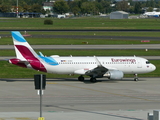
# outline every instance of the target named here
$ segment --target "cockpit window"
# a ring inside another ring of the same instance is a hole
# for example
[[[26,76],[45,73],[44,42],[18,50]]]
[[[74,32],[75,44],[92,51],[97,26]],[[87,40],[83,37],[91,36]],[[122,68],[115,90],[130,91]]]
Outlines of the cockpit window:
[[[148,61],[146,61],[146,64],[150,64],[150,62]]]

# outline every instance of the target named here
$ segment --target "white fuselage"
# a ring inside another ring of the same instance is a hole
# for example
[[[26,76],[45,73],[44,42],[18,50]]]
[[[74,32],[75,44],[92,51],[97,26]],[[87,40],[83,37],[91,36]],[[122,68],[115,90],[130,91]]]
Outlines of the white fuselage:
[[[152,64],[148,62],[148,60],[143,58],[137,57],[116,57],[112,56],[114,57],[98,57],[96,58],[100,61],[101,65],[111,71],[114,70],[119,70],[123,72],[125,74],[138,74],[147,73],[155,70],[156,67]],[[54,57],[54,60],[57,61],[58,65],[53,65],[47,64],[43,62],[43,64],[47,70],[48,73],[65,74],[80,74],[82,75],[86,73],[84,72],[92,69],[96,67],[97,67],[97,65],[96,61],[94,57],[74,57],[70,56],[72,57]]]

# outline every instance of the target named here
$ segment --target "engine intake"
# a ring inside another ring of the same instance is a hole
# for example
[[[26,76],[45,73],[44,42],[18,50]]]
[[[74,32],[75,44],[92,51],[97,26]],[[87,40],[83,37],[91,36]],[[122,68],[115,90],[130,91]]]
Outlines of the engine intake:
[[[122,79],[124,75],[124,73],[123,72],[118,70],[113,70],[115,71],[109,71],[104,74],[103,77],[107,77],[108,79],[115,80]]]

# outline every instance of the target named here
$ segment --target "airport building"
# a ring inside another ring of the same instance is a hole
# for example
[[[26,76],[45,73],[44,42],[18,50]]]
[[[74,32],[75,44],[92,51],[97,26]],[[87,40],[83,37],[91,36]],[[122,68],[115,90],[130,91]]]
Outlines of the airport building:
[[[128,13],[123,11],[114,11],[116,12],[111,12],[110,15],[110,19],[128,19]]]

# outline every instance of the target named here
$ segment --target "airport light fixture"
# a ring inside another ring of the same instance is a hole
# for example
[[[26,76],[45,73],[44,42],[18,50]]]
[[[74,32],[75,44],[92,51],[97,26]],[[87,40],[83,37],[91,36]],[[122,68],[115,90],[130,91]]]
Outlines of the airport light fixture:
[[[18,17],[18,0],[17,1],[17,5],[16,9],[17,19]]]

